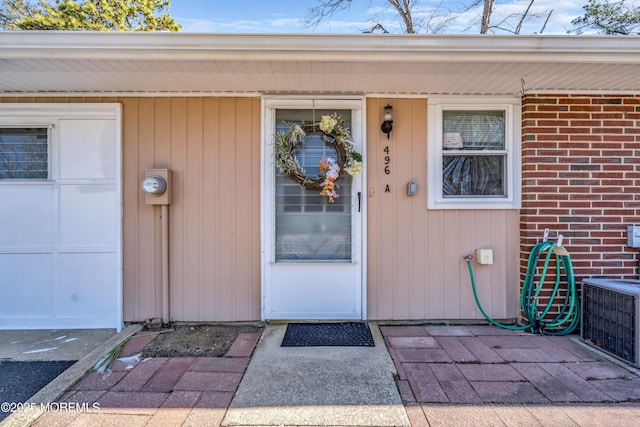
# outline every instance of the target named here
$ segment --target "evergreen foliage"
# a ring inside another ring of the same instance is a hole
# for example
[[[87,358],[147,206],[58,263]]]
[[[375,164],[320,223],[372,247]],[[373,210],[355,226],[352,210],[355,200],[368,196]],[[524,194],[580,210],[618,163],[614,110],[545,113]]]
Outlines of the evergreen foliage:
[[[25,0],[2,0],[0,8],[0,27],[6,30],[65,30],[72,31],[76,30],[97,31],[179,31],[181,26],[168,14],[164,13],[169,7],[171,0],[56,0],[55,4],[47,0],[40,0],[36,2]]]
[[[586,11],[584,15],[573,20],[572,24],[577,28],[573,31],[579,34],[582,33],[587,29],[594,29],[601,33],[609,35],[640,35],[640,7],[629,7],[625,0],[611,2],[610,0],[589,0],[583,8]]]

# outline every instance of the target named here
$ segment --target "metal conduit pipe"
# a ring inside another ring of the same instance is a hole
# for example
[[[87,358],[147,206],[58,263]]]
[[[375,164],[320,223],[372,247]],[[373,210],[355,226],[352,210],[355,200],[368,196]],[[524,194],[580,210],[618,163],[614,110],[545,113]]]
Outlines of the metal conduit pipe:
[[[169,280],[169,234],[168,205],[161,205],[161,254],[162,272],[161,276],[162,298],[162,320],[163,324],[169,323],[171,318],[170,319]]]
[[[162,309],[162,323],[167,324],[171,321],[170,310],[170,289],[169,264],[170,260],[169,253],[169,210],[168,208],[171,203],[171,170],[164,168],[160,169],[145,169],[145,177],[140,185],[145,195],[145,204],[156,206],[161,205],[161,234],[160,238],[161,242],[161,287]]]

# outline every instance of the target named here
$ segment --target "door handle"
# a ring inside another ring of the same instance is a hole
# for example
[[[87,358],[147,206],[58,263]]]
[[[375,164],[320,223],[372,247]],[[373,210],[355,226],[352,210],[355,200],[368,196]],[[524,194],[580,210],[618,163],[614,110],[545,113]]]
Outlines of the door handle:
[[[358,201],[358,212],[361,212],[361,192],[359,192],[357,193]]]

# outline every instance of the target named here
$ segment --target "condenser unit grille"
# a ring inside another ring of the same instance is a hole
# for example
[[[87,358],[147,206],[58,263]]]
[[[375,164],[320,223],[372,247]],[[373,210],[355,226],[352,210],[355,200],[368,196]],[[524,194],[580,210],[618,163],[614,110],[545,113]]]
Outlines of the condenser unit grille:
[[[628,293],[606,287],[587,283],[583,283],[582,290],[582,316],[581,335],[586,342],[634,365],[638,365],[638,339],[639,335],[638,326],[638,298],[640,294]]]

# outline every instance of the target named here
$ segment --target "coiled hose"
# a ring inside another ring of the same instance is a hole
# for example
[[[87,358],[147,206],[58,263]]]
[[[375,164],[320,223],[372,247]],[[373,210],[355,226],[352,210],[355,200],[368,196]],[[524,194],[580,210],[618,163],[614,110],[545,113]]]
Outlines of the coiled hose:
[[[508,325],[497,322],[486,313],[479,300],[477,293],[473,269],[471,262],[473,257],[469,254],[464,255],[469,270],[474,298],[477,305],[484,317],[492,324],[505,329],[516,330],[525,330],[530,329],[532,333],[541,333],[549,335],[566,335],[572,333],[578,325],[580,308],[570,256],[562,247],[556,250],[557,244],[551,241],[544,241],[534,246],[529,255],[526,274],[520,298],[520,307],[528,323],[524,325]],[[545,306],[538,306],[538,300],[542,291],[552,254],[555,254],[555,262],[556,266],[555,283]],[[567,284],[560,310],[552,319],[546,319],[559,294],[562,275],[563,269]],[[541,255],[546,251],[540,277],[536,284],[535,272],[540,261]]]

